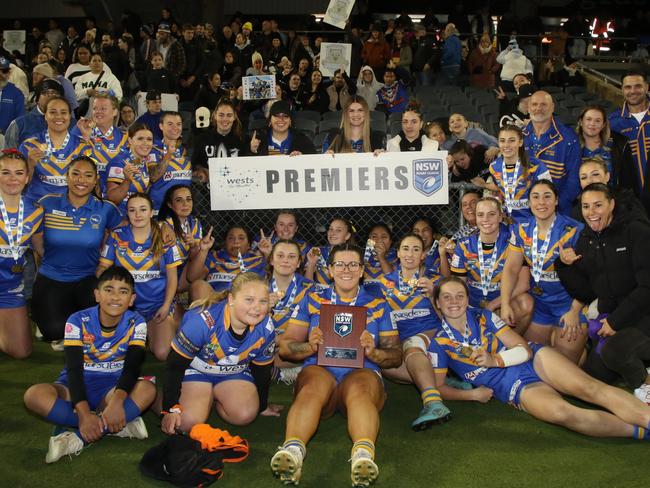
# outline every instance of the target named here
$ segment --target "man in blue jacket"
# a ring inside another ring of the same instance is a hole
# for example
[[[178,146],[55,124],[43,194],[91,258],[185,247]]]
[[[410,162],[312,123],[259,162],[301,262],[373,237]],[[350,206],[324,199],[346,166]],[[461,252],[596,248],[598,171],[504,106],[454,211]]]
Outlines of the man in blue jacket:
[[[13,83],[9,82],[10,64],[10,60],[4,56],[0,56],[0,134],[4,134],[11,122],[25,113],[25,103],[23,94]]]
[[[442,49],[441,60],[441,70],[437,82],[438,85],[456,85],[460,73],[461,57],[461,44],[455,24],[450,23],[446,25],[443,35],[445,39]]]

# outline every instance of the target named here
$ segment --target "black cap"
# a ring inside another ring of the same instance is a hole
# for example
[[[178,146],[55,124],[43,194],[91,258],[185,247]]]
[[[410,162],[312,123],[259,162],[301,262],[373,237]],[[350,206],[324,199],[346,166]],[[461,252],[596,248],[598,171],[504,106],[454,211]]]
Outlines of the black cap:
[[[161,92],[158,90],[149,90],[147,93],[146,97],[146,101],[160,100],[161,98]]]
[[[536,91],[535,87],[531,84],[524,84],[519,87],[519,92],[518,94],[520,98],[526,98],[532,96],[532,94]]]
[[[40,96],[42,92],[50,90],[56,91],[59,96],[64,97],[64,91],[63,86],[56,80],[51,78],[47,78],[43,80],[36,86],[35,90],[36,100]]]
[[[270,109],[270,115],[274,115],[283,114],[291,115],[291,106],[288,101],[283,100],[279,100],[272,105]]]

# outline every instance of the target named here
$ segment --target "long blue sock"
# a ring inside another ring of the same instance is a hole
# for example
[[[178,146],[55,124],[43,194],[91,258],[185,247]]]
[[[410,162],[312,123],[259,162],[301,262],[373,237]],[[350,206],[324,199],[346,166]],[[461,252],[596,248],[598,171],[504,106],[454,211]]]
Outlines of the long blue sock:
[[[135,402],[129,397],[124,400],[123,404],[125,412],[125,417],[127,423],[133,420],[141,415],[141,411]]]
[[[71,402],[60,399],[57,398],[52,408],[46,417],[47,420],[57,425],[61,425],[71,427],[78,427],[79,423],[78,417],[76,413],[74,413]]]

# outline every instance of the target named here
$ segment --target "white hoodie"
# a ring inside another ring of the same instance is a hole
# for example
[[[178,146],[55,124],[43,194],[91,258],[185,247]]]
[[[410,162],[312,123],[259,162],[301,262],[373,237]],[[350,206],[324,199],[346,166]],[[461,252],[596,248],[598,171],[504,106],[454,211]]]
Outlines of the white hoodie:
[[[502,80],[512,81],[515,75],[522,73],[531,74],[533,73],[533,66],[530,60],[524,55],[522,50],[518,48],[512,49],[508,48],[498,54],[496,61],[503,65],[500,76]]]
[[[362,96],[368,104],[370,111],[374,110],[378,102],[377,95],[378,90],[383,87],[383,83],[377,81],[373,69],[367,65],[361,68],[357,81],[357,95]],[[363,82],[363,74],[364,70],[372,71],[373,79],[369,86]]]

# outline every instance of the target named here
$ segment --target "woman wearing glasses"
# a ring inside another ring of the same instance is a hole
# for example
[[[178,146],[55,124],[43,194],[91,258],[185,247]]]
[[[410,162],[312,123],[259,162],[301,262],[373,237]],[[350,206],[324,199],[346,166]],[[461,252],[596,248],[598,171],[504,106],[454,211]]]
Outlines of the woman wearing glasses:
[[[378,477],[378,468],[374,461],[374,445],[379,429],[379,415],[386,398],[381,378],[380,369],[397,367],[401,362],[401,353],[397,331],[390,325],[389,312],[385,301],[370,294],[359,285],[363,274],[363,250],[354,245],[344,244],[333,247],[329,260],[329,269],[334,285],[324,290],[309,294],[300,304],[278,342],[280,358],[294,362],[304,361],[304,367],[296,381],[294,400],[288,414],[285,441],[272,458],[271,465],[273,473],[286,483],[298,483],[302,473],[302,466],[306,451],[306,445],[318,427],[319,419],[331,416],[337,409],[347,416],[349,433],[353,443],[351,458],[351,473],[353,485],[366,486]],[[333,304],[365,307],[367,312],[366,329],[361,333],[360,342],[365,355],[363,368],[327,367],[317,365],[317,351],[324,343],[320,320],[320,311],[323,304]]]

